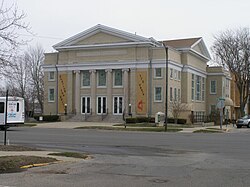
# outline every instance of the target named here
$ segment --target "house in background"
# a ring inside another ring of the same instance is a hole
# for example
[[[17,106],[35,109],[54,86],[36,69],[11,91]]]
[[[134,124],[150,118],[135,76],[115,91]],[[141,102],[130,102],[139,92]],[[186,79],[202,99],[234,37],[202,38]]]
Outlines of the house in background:
[[[210,55],[202,38],[193,38],[176,40],[158,41],[152,38],[147,38],[102,25],[96,25],[53,46],[57,52],[45,54],[45,65],[43,66],[45,74],[45,90],[44,113],[66,115],[77,121],[121,121],[124,113],[127,115],[131,113],[133,117],[139,116],[154,117],[157,112],[164,112],[165,108],[166,72],[166,58],[165,49],[162,43],[169,47],[168,54],[168,99],[169,105],[178,99],[189,107],[179,117],[188,119],[191,113],[204,115],[209,114],[211,107],[210,97],[216,100],[214,96],[210,94],[210,84],[215,76],[217,89],[216,96],[229,96],[225,86],[225,91],[220,95],[219,90],[224,88],[218,85],[226,84],[226,80],[230,80],[227,76],[222,73],[217,75],[211,73],[216,69],[210,71],[207,67],[207,63],[210,59]],[[168,110],[168,115],[172,112]]]

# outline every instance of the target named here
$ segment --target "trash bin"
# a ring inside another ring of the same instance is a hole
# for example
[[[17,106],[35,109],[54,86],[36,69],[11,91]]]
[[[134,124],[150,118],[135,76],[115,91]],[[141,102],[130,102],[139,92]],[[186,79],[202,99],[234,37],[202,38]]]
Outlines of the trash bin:
[[[165,114],[162,112],[157,112],[155,115],[155,123],[159,125],[162,125],[163,127],[164,122],[164,118]]]
[[[43,121],[43,116],[39,116],[39,121]]]

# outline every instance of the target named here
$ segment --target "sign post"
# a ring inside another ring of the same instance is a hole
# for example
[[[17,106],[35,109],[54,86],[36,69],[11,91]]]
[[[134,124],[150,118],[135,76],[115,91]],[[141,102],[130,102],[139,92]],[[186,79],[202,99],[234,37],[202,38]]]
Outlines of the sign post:
[[[221,97],[218,99],[217,106],[217,107],[220,111],[220,129],[222,129],[223,117],[223,109],[225,106],[225,99]]]
[[[4,145],[6,145],[7,130],[7,124],[8,110],[8,90],[7,88],[6,94],[5,109],[5,126],[4,131],[5,129],[4,136]]]

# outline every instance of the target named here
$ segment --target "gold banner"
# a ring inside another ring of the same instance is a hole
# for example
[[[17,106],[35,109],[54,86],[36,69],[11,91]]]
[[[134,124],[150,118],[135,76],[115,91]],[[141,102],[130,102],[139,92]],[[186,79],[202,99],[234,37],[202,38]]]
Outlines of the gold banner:
[[[147,72],[145,71],[141,72],[137,72],[136,76],[137,80],[137,89],[136,87],[137,92],[136,109],[137,114],[147,114]]]
[[[67,104],[67,74],[61,74],[60,73],[58,82],[59,86],[58,90],[59,94],[58,102],[58,107],[59,113],[64,113],[65,111],[65,104]]]

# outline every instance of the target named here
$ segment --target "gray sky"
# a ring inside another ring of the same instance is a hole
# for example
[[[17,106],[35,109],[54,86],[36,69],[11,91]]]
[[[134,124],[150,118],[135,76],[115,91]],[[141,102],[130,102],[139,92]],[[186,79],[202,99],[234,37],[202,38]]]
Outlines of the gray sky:
[[[209,49],[213,41],[213,35],[218,33],[227,29],[232,29],[240,27],[250,27],[250,0],[244,0],[171,0],[127,0],[125,1],[113,0],[26,0],[5,0],[6,4],[16,3],[19,9],[24,11],[27,15],[25,21],[30,23],[33,32],[37,35],[30,44],[40,43],[47,52],[52,52],[51,46],[69,37],[85,30],[97,24],[101,24],[119,29],[146,37],[152,37],[157,40],[172,39],[202,36]]]

